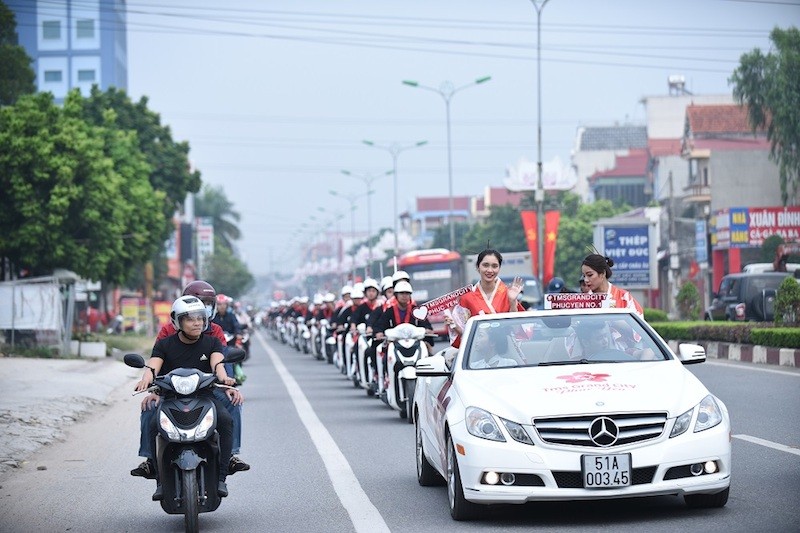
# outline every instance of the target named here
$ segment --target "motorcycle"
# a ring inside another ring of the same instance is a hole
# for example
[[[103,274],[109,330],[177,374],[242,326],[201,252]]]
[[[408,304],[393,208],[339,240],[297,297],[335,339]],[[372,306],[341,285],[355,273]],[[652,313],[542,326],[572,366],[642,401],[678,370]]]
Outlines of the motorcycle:
[[[323,327],[318,319],[312,318],[309,322],[309,328],[311,336],[311,353],[317,360],[325,360],[325,355],[324,334]]]
[[[245,355],[242,359],[243,362],[247,357],[247,351],[243,344],[243,338],[227,331],[223,331],[227,346],[233,348],[241,349]],[[233,370],[233,377],[236,379],[237,385],[241,385],[246,381],[247,377],[242,368],[241,362],[236,362],[232,364]]]
[[[219,455],[219,440],[216,431],[217,418],[216,409],[210,394],[204,395],[200,391],[209,391],[214,387],[228,388],[218,383],[214,373],[208,374],[196,369],[178,368],[165,375],[155,376],[153,383],[145,392],[155,392],[163,397],[156,414],[159,425],[156,441],[155,458],[164,495],[160,500],[161,507],[167,514],[183,514],[186,532],[197,532],[199,528],[199,513],[214,512],[219,506],[222,498],[217,494]],[[132,368],[146,368],[145,360],[138,354],[125,354],[124,363]],[[223,362],[230,363],[242,362],[245,354],[243,350],[234,348],[229,351]]]
[[[333,364],[334,362],[337,346],[335,335],[330,323],[327,319],[320,319],[320,340],[322,353],[329,364]]]
[[[386,387],[381,396],[382,400],[392,408],[398,411],[401,418],[413,424],[413,401],[416,385],[416,372],[415,363],[420,359],[429,355],[427,344],[422,341],[428,337],[435,337],[427,334],[424,328],[405,323],[386,330],[385,335],[387,340],[386,355],[386,368],[387,378]]]
[[[372,369],[371,358],[367,356],[367,351],[372,337],[366,334],[366,325],[362,323],[357,325],[358,339],[355,349],[356,353],[358,384],[365,389],[368,396],[374,396],[378,388],[377,378]]]
[[[296,347],[298,351],[301,351],[306,354],[310,353],[312,349],[311,342],[311,333],[305,319],[302,315],[297,318],[297,340]]]

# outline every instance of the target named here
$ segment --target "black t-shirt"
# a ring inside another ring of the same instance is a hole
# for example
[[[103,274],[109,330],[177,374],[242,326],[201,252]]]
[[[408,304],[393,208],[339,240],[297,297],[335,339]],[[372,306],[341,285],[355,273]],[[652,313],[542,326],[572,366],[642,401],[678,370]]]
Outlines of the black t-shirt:
[[[158,340],[153,347],[152,356],[160,358],[164,360],[161,370],[162,375],[167,373],[177,368],[194,368],[207,373],[212,373],[210,361],[211,354],[215,352],[223,353],[223,346],[217,337],[203,334],[197,342],[188,344],[181,341],[177,333],[168,337]]]

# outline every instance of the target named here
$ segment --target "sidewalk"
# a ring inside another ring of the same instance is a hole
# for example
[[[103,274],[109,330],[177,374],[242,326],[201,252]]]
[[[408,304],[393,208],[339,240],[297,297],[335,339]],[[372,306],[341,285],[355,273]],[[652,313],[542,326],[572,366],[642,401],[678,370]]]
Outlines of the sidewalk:
[[[0,357],[0,371],[4,392],[0,399],[0,474],[20,466],[26,458],[42,446],[62,438],[64,428],[85,416],[93,409],[104,404],[112,391],[128,382],[132,384],[141,376],[141,370],[128,367],[115,358],[91,359],[48,359]]]

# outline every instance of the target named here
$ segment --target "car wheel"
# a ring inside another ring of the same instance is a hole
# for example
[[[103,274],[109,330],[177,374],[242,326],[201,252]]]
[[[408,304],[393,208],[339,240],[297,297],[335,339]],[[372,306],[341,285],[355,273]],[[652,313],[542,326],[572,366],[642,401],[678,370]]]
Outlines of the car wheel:
[[[447,478],[448,498],[451,517],[455,520],[459,521],[473,519],[477,514],[477,504],[467,501],[464,496],[463,487],[457,460],[456,453],[452,439],[448,433],[447,438]]]
[[[720,508],[725,506],[729,497],[729,488],[727,488],[720,492],[712,494],[690,494],[684,495],[684,500],[686,505],[691,508]]]
[[[415,428],[416,434],[416,464],[418,483],[422,486],[433,486],[442,485],[444,480],[427,459],[424,454],[423,441],[423,437],[421,429],[417,423]]]

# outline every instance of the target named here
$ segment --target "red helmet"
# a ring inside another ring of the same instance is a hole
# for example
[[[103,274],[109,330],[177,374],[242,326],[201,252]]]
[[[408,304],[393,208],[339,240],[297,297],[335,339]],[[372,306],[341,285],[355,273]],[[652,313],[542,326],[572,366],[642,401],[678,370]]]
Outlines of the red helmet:
[[[221,293],[217,294],[216,299],[217,304],[226,303],[226,305],[229,301],[229,297]]]
[[[201,300],[206,307],[209,320],[213,318],[216,314],[216,291],[210,284],[202,280],[197,280],[188,284],[183,291],[183,296],[194,296]]]

